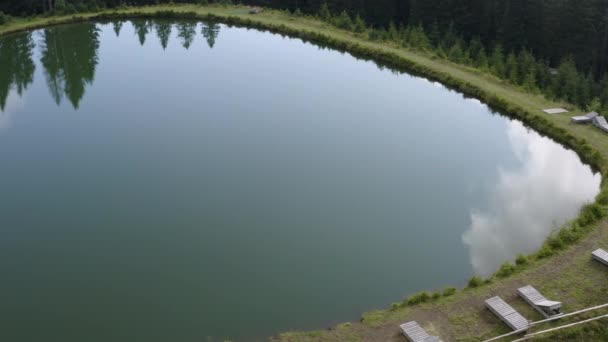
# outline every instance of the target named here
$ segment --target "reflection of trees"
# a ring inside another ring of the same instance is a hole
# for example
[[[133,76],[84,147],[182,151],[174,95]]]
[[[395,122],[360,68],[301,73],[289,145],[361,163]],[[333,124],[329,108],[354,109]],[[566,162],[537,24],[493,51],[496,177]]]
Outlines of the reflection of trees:
[[[147,34],[149,33],[149,29],[150,25],[147,21],[143,20],[133,20],[132,24],[139,39],[140,44],[143,46],[145,42]]]
[[[182,40],[182,44],[184,48],[188,49],[193,42],[196,34],[196,30],[197,22],[181,22],[177,24],[178,35]]]
[[[113,25],[113,29],[117,37],[119,37],[120,33],[121,30],[123,25],[123,21],[122,21],[116,20],[118,21],[114,21],[112,25]]]
[[[4,110],[9,91],[14,86],[18,93],[21,96],[31,82],[32,84],[35,67],[32,57],[32,51],[35,45],[33,41],[31,33],[17,34],[0,39],[0,110]]]
[[[95,24],[87,23],[85,24],[54,27],[44,30],[44,39],[41,62],[45,69],[45,74],[49,90],[56,103],[59,104],[64,93],[76,109],[85,93],[85,84],[93,82],[95,71],[98,61],[99,31]]]
[[[204,37],[205,37],[210,48],[213,48],[220,31],[220,27],[218,24],[214,23],[203,23],[202,29],[202,33]]]
[[[166,49],[171,33],[172,28],[172,24],[171,23],[167,21],[160,20],[155,23],[155,29],[158,37],[163,48],[164,49]]]

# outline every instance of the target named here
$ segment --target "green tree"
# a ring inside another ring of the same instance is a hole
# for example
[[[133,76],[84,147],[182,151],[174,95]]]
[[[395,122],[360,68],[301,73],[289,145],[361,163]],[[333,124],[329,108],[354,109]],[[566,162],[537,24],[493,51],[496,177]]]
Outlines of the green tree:
[[[536,75],[537,75],[534,69],[532,69],[528,71],[528,72],[524,77],[523,81],[523,85],[526,90],[534,92],[538,90]]]
[[[388,34],[388,38],[393,41],[397,42],[401,40],[399,35],[399,31],[397,28],[397,27],[393,21],[392,21],[389,23],[389,27],[387,32]]]
[[[341,12],[341,13],[336,19],[335,23],[337,27],[347,30],[352,30],[353,28],[353,23],[348,13],[345,10]]]
[[[508,55],[506,60],[505,69],[506,75],[511,83],[516,84],[520,84],[519,71],[518,67],[517,58],[514,52],[512,50]]]
[[[460,44],[461,43],[457,41],[451,48],[448,53],[448,59],[453,62],[456,63],[463,63],[464,61],[464,52]]]
[[[365,22],[359,14],[357,14],[354,21],[354,31],[358,33],[362,33],[366,31],[367,29],[366,23]]]
[[[421,50],[431,50],[431,45],[430,41],[427,36],[422,25],[419,24],[413,28],[411,32],[410,40],[410,44],[414,47]]]
[[[557,70],[557,77],[554,77],[552,86],[553,90],[552,92],[557,98],[574,103],[578,100],[578,95],[580,78],[576,68],[574,60],[572,56],[565,56],[562,60]]]
[[[503,50],[501,44],[496,44],[493,49],[490,59],[490,66],[491,70],[496,76],[501,77],[505,77],[505,63]]]
[[[55,0],[54,6],[54,10],[57,12],[61,13],[65,12],[66,8],[66,4],[65,0]]]
[[[432,24],[429,33],[429,39],[432,45],[435,47],[439,46],[441,39],[441,34],[437,20],[435,19]]]
[[[319,16],[320,19],[327,22],[330,22],[332,18],[332,16],[327,3],[325,0],[321,5],[318,12]]]
[[[485,48],[481,47],[477,53],[477,54],[474,59],[474,66],[482,70],[487,70],[488,68],[488,58],[486,53]]]
[[[10,17],[10,16],[5,14],[4,12],[0,11],[0,25],[3,25],[9,22],[11,18]]]

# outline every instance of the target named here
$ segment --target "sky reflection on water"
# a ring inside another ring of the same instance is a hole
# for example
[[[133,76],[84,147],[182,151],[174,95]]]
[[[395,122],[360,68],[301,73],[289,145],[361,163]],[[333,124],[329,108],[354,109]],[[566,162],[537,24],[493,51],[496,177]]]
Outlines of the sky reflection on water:
[[[477,274],[487,276],[494,272],[506,260],[512,260],[514,255],[521,253],[531,253],[540,247],[552,230],[556,229],[578,213],[581,203],[592,202],[597,194],[601,180],[600,174],[593,174],[589,166],[583,165],[575,153],[524,127],[522,123],[517,121],[509,121],[507,130],[508,140],[520,165],[516,167],[498,167],[498,180],[485,208],[474,208],[471,212],[471,226],[463,235],[463,242],[469,247],[472,265]]]

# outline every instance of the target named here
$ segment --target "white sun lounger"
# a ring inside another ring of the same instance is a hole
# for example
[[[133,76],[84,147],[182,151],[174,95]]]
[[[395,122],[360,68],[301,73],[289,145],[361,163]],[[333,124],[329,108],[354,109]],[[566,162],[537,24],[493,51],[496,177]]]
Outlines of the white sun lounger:
[[[567,113],[568,111],[568,110],[561,108],[551,108],[547,109],[543,109],[543,113],[544,112],[547,114],[556,114]]]
[[[608,266],[608,252],[602,249],[598,249],[592,253],[592,257],[597,261],[604,264],[604,265]]]
[[[594,125],[598,127],[603,130],[603,131],[608,132],[608,123],[604,117],[602,116],[598,116],[593,119],[593,121]]]
[[[591,123],[595,117],[599,116],[600,115],[596,112],[590,112],[585,115],[581,116],[576,116],[571,118],[571,121],[574,123],[581,123],[579,124],[586,123]]]
[[[496,296],[485,301],[487,307],[491,311],[505,323],[514,331],[523,330],[527,328],[529,324],[528,320],[519,313],[498,296]]]
[[[403,335],[411,342],[441,342],[438,337],[429,335],[417,322],[413,321],[400,325]]]
[[[554,301],[547,300],[538,290],[531,286],[525,286],[517,290],[518,294],[544,317],[546,318],[557,317],[564,314],[560,312],[562,303]]]

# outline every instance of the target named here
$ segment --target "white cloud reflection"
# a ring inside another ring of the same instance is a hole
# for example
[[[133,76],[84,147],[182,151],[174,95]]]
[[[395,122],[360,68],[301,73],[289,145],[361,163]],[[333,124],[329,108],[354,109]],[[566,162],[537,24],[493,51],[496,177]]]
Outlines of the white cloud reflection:
[[[475,273],[484,276],[490,275],[506,260],[512,260],[518,253],[530,253],[539,248],[555,227],[576,216],[582,205],[593,200],[599,191],[601,179],[599,174],[593,174],[589,167],[581,163],[575,153],[536,133],[527,129],[519,122],[511,121],[508,125],[508,139],[521,166],[514,169],[506,169],[500,166],[498,170],[499,178],[486,210],[475,209],[471,210],[471,227],[462,236],[464,243],[469,247],[471,260]]]

